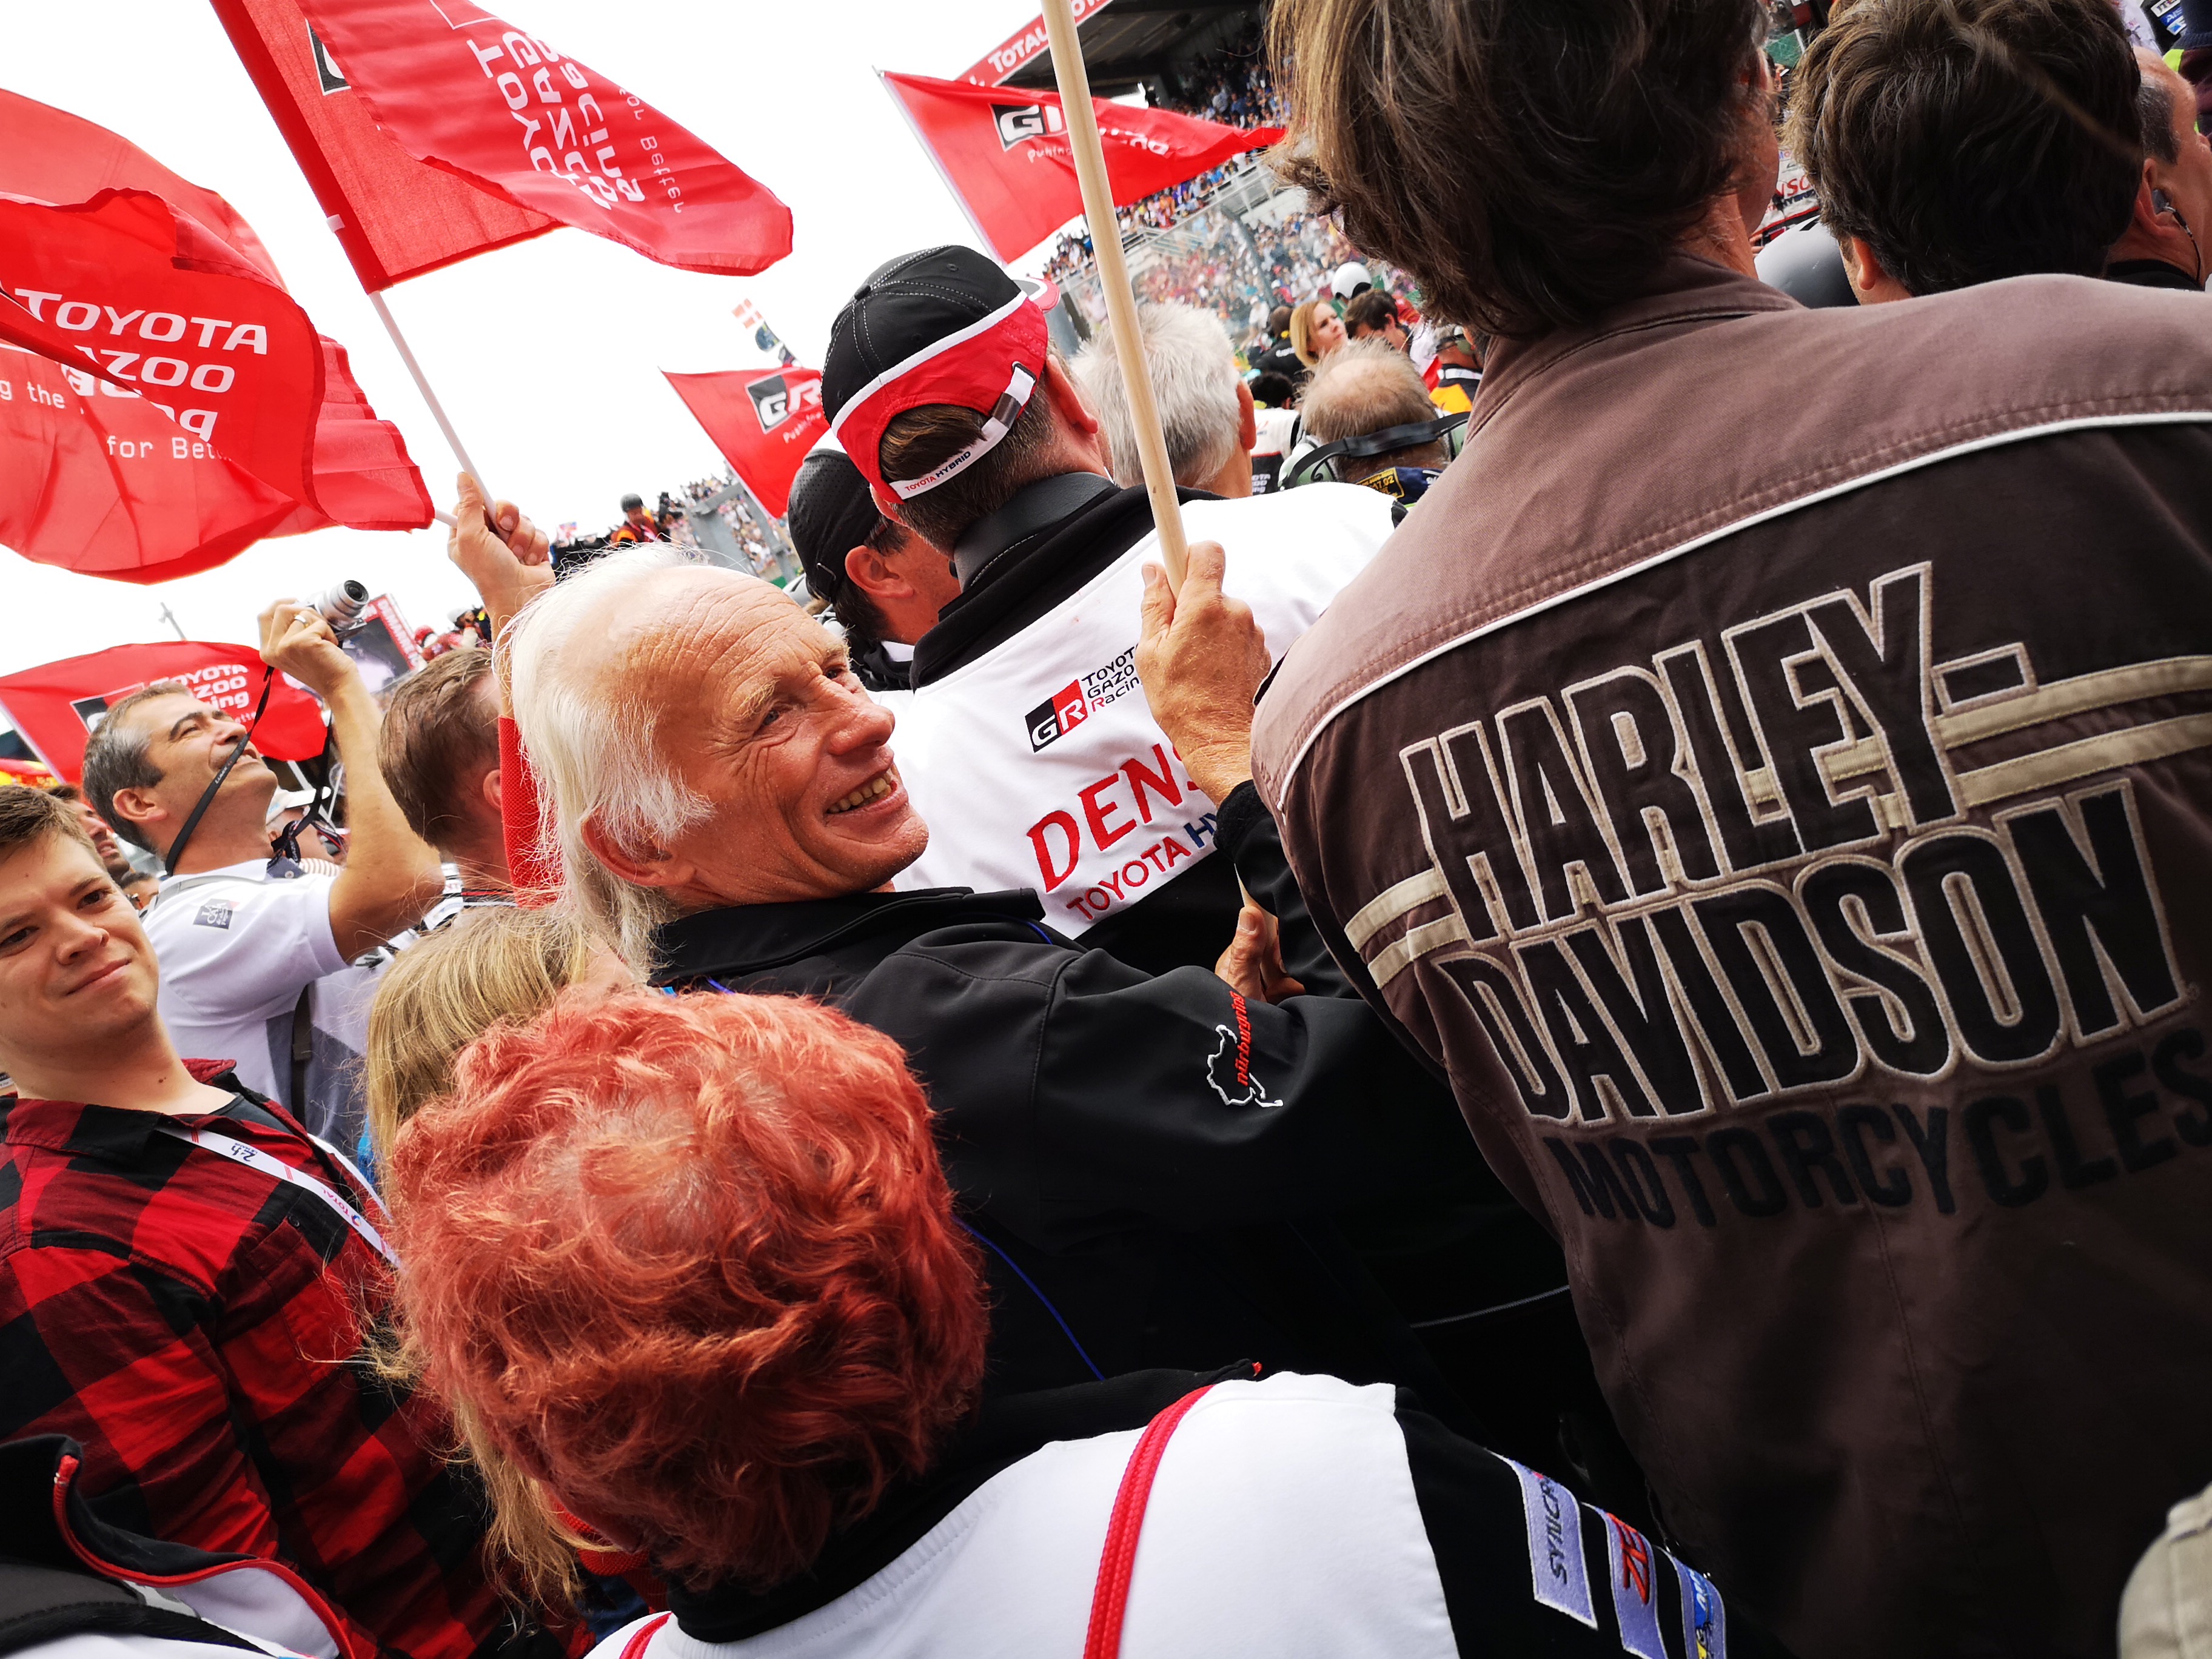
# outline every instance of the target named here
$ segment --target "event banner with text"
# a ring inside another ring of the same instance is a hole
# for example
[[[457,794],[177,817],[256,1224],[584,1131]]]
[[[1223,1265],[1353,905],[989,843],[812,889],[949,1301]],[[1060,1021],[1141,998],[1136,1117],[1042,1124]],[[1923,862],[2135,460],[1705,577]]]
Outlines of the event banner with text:
[[[173,681],[202,702],[243,722],[251,715],[270,672],[252,647],[205,641],[171,641],[121,646],[0,677],[0,707],[48,763],[72,783],[81,780],[85,744],[111,707],[148,684]],[[305,760],[319,754],[326,738],[319,707],[313,696],[279,675],[252,740],[258,753],[273,759]]]

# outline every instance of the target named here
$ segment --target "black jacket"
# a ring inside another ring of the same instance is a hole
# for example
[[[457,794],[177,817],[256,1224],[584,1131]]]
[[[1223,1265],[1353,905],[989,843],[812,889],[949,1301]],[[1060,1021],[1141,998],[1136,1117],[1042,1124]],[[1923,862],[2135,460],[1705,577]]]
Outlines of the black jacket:
[[[1273,342],[1268,349],[1255,360],[1253,365],[1255,374],[1276,373],[1289,380],[1294,387],[1302,387],[1310,374],[1310,368],[1299,359],[1287,338]]]
[[[2135,286],[2198,293],[2205,291],[2191,273],[2162,259],[2148,258],[2113,263],[2103,272],[2106,280]]]
[[[1209,1368],[1249,1352],[1292,1368],[1443,1385],[1324,1216],[1364,1200],[1417,1201],[1440,1177],[1458,1178],[1470,1157],[1464,1122],[1437,1082],[1344,987],[1298,902],[1269,817],[1247,785],[1222,806],[1220,844],[1261,901],[1279,907],[1287,967],[1315,993],[1274,1006],[1246,1002],[1203,968],[1151,976],[1050,930],[1035,894],[946,889],[721,909],[684,917],[662,930],[657,985],[817,995],[898,1040],[931,1095],[948,1176],[989,1254],[995,1290],[994,1388],[1000,1391],[1059,1385],[1154,1364]]]
[[[1427,1158],[1419,1202],[1361,1179],[1356,1164],[1326,1194],[1330,1224],[1271,1223],[1263,1239],[1249,1230],[1213,1237],[1203,1270],[1178,1265],[1162,1284],[1216,1283],[1219,1260],[1233,1258],[1237,1301],[1256,1282],[1273,1281],[1263,1301],[1279,1310],[1237,1345],[1233,1324],[1201,1340],[1146,1349],[1155,1363],[1212,1364],[1231,1352],[1253,1353],[1288,1367],[1411,1381],[1426,1372],[1424,1390],[1439,1410],[1470,1403],[1494,1446],[1551,1460],[1559,1413],[1577,1411],[1609,1437],[1581,1336],[1563,1302],[1544,1306],[1545,1293],[1563,1291],[1565,1268],[1554,1243],[1502,1188],[1468,1139],[1429,1134],[1404,1151]],[[953,554],[964,588],[916,647],[914,683],[923,687],[1021,634],[1121,556],[1154,526],[1147,492],[1079,471],[1036,481],[961,534]],[[1313,997],[1350,996],[1353,991],[1321,943],[1284,860],[1275,827],[1249,789],[1235,792],[1217,816],[1223,856],[1207,858],[1085,932],[1081,945],[1139,973],[1170,976],[1145,995],[1175,999],[1191,970],[1217,999],[1221,988],[1207,971],[1231,938],[1244,887],[1281,921],[1287,968]],[[1393,1334],[1387,1364],[1342,1310],[1384,1300],[1425,1328],[1417,1352],[1395,1314],[1375,1315]],[[1378,1079],[1406,1079],[1408,1103],[1426,1097],[1426,1085],[1391,1054]],[[1191,1321],[1219,1316],[1225,1297],[1210,1293],[1183,1310]],[[1332,1285],[1328,1321],[1309,1292],[1318,1273]],[[1616,1506],[1641,1485],[1607,1486]],[[1492,1320],[1487,1311],[1516,1304],[1524,1311]],[[1294,1329],[1321,1346],[1291,1340]]]
[[[911,660],[892,658],[880,641],[852,650],[848,638],[848,650],[852,669],[865,688],[871,691],[903,691],[910,689]]]

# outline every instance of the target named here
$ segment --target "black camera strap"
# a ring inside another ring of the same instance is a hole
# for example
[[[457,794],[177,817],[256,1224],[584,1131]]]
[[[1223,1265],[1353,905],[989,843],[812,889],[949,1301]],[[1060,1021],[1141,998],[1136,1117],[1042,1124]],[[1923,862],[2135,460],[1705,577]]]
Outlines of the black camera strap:
[[[313,828],[324,842],[327,852],[336,853],[331,834],[325,831],[325,825],[333,833],[337,828],[329,817],[327,805],[335,805],[336,793],[330,760],[335,739],[334,729],[327,731],[320,758],[325,763],[322,781],[317,784],[307,808],[300,818],[286,825],[272,842],[272,868],[279,860],[288,860],[297,866],[301,855],[299,844],[301,832]]]
[[[267,705],[276,676],[275,668],[266,666],[264,684],[245,734],[199,799],[165,858],[165,873],[173,876],[193,833],[251,740]]]

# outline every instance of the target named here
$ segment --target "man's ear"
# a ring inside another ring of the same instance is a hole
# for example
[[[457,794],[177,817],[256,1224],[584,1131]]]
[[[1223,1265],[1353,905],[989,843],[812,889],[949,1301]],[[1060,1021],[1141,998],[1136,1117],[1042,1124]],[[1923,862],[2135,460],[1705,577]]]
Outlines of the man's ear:
[[[1878,256],[1865,238],[1843,234],[1837,236],[1847,280],[1861,306],[1911,298],[1911,292],[1884,268]]]
[[[871,598],[896,599],[913,596],[913,586],[893,573],[880,555],[863,544],[849,549],[843,563],[848,580]]]
[[[495,818],[503,818],[503,791],[501,769],[495,764],[481,775],[477,786],[477,793],[481,802],[487,806]]]
[[[2154,194],[2160,188],[2154,160],[2146,156],[2131,211],[2131,224],[2135,229],[2155,237],[2171,231],[2174,227],[2154,204]]]
[[[113,797],[114,815],[118,819],[157,829],[167,822],[169,815],[150,792],[135,787],[127,787],[118,791]],[[158,842],[161,838],[156,835],[149,837]]]
[[[1240,409],[1239,447],[1249,456],[1257,441],[1256,413],[1255,402],[1249,385],[1240,379],[1237,388]]]
[[[580,826],[579,835],[591,854],[616,878],[635,886],[672,890],[688,884],[694,873],[693,866],[658,849],[629,850],[616,842],[595,817],[586,817]]]
[[[1055,352],[1048,355],[1042,388],[1067,426],[1086,435],[1099,431],[1101,420],[1070,374],[1061,357]]]

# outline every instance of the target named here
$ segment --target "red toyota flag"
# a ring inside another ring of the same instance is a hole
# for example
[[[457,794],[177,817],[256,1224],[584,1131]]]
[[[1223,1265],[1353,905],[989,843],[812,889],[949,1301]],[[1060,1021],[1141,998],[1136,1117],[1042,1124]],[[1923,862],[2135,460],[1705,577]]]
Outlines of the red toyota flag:
[[[297,0],[214,0],[215,10],[367,291],[378,292],[404,280],[557,228],[557,222],[454,173],[423,163],[385,133],[309,27]]]
[[[181,214],[191,216],[240,254],[270,282],[283,285],[274,262],[246,221],[222,197],[181,178],[117,134],[82,118],[11,92],[0,89],[0,193],[54,204],[86,202],[104,189],[138,189],[157,195]]]
[[[175,641],[121,646],[0,677],[0,708],[48,764],[72,783],[81,782],[84,745],[109,707],[136,690],[159,681],[178,680],[203,702],[244,720],[252,713],[270,672],[253,647],[216,642]],[[301,761],[320,754],[326,735],[319,708],[313,696],[278,676],[252,741],[257,751],[267,758]]]
[[[1001,260],[1015,260],[1084,210],[1058,94],[1023,92],[887,72],[882,78],[975,225]],[[1244,151],[1268,147],[1282,137],[1281,128],[1243,129],[1155,109],[1139,108],[1093,98],[1115,204],[1125,206],[1215,167]]]
[[[791,214],[774,194],[644,100],[467,0],[283,0],[313,27],[317,85],[342,84],[405,155],[544,218],[600,234],[665,264],[713,274],[757,273],[790,252]],[[397,177],[352,197],[354,216],[404,220],[418,211],[410,186]],[[268,39],[280,0],[215,0],[226,21],[243,9],[256,14],[258,39]],[[495,244],[455,249],[441,264]]]
[[[0,91],[0,194],[59,206],[80,204],[111,187],[150,191],[198,230],[210,233],[270,284],[283,289],[274,263],[248,222],[220,195],[185,180],[112,132],[76,116],[13,94]],[[377,418],[352,379],[343,349],[321,337],[325,400],[316,421],[312,454],[315,500],[275,534],[318,528],[333,521],[363,529],[416,528],[429,522],[432,506],[396,427]],[[83,333],[65,333],[18,307],[9,308],[6,337],[74,366],[86,344]],[[131,392],[128,365],[118,391]],[[50,296],[33,296],[43,316]],[[106,373],[106,362],[95,356],[92,365]]]
[[[102,382],[111,395],[125,395],[118,380],[156,404],[182,428],[288,496],[314,504],[311,479],[314,421],[323,401],[319,337],[300,307],[194,221],[177,216],[160,198],[139,191],[111,191],[80,204],[59,208],[0,199],[0,281],[47,333],[15,343],[44,351],[57,331],[77,349],[73,362],[90,361],[113,379]],[[0,333],[9,337],[7,313],[0,313]]]
[[[768,513],[781,519],[787,512],[790,489],[804,458],[828,430],[817,370],[793,368],[687,374],[663,373],[719,449]]]
[[[36,562],[121,580],[154,583],[220,565],[265,536],[319,526],[325,520],[294,524],[307,509],[185,433],[149,399],[114,396],[112,386],[44,356],[0,343],[0,544]]]
[[[84,204],[59,208],[0,198],[0,282],[15,302],[0,308],[0,338],[101,373],[99,398],[145,398],[193,442],[210,447],[311,511],[295,528],[340,521],[365,528],[413,528],[429,522],[430,504],[395,429],[376,419],[352,380],[342,349],[321,337],[291,298],[198,222],[142,191],[107,191]]]
[[[316,504],[328,521],[365,531],[418,529],[431,522],[434,507],[396,426],[378,417],[352,376],[345,349],[326,337],[319,337],[323,364],[324,401],[315,423],[313,465]]]

